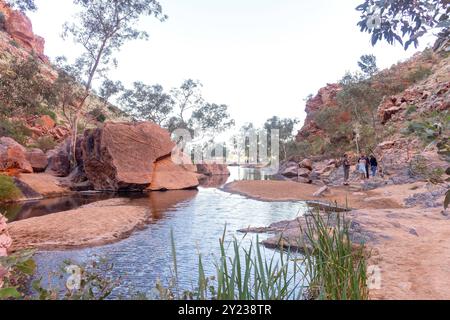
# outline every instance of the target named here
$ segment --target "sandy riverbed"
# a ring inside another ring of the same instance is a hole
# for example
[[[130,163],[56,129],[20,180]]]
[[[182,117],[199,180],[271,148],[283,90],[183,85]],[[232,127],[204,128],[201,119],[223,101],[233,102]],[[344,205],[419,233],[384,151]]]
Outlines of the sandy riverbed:
[[[95,203],[78,209],[20,221],[12,223],[8,225],[10,234],[13,239],[13,244],[12,251],[27,249],[53,250],[58,249],[70,249],[103,245],[115,242],[128,237],[132,232],[145,226],[150,218],[150,214],[148,208],[127,205],[127,199],[114,199]]]
[[[236,193],[252,198],[268,201],[316,200],[328,202],[337,202],[340,206],[348,203],[349,207],[356,209],[349,213],[349,217],[358,224],[364,232],[371,235],[367,245],[372,254],[369,263],[380,268],[381,272],[381,290],[371,290],[371,299],[450,299],[450,279],[448,275],[450,271],[450,217],[445,215],[442,208],[421,208],[420,205],[412,208],[405,208],[405,199],[413,194],[427,192],[430,186],[421,182],[413,184],[396,186],[390,186],[367,192],[352,192],[346,187],[330,189],[330,193],[321,198],[317,198],[313,196],[319,187],[310,185],[278,181],[243,181],[229,184],[223,189],[229,192]],[[292,236],[298,229],[284,231]]]

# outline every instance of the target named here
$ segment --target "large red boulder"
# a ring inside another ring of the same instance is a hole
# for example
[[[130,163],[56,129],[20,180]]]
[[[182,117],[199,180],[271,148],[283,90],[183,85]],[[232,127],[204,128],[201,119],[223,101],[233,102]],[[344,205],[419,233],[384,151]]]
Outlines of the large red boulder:
[[[196,188],[199,184],[198,175],[193,172],[188,170],[182,166],[174,163],[170,155],[158,161],[155,164],[155,166],[151,184],[149,189],[153,191],[170,190],[178,190]]]
[[[48,159],[46,155],[41,149],[36,148],[34,149],[28,150],[26,153],[26,158],[31,165],[32,167],[34,172],[44,172],[46,169],[48,165]]]
[[[120,190],[137,191],[147,189],[152,182],[154,171],[154,162],[170,154],[175,147],[175,143],[171,141],[169,132],[153,123],[146,122],[138,123],[107,123],[103,127],[85,132],[84,139],[82,146],[85,174],[96,190],[110,190],[115,191]]]
[[[0,140],[0,171],[10,171],[10,170],[22,173],[33,173],[33,169],[30,163],[26,158],[26,149],[21,145],[11,138],[7,137],[2,137]]]
[[[55,149],[48,151],[46,155],[48,159],[48,164],[47,171],[52,174],[59,177],[66,177],[70,174],[71,170],[70,152],[71,138],[67,139]]]

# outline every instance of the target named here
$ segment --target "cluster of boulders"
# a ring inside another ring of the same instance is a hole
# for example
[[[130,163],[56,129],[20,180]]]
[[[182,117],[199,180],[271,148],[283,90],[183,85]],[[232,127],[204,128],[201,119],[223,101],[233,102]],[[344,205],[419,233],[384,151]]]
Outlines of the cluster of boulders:
[[[32,139],[36,140],[42,137],[48,137],[52,138],[55,142],[60,142],[66,139],[70,134],[70,130],[67,126],[63,125],[57,125],[55,121],[51,117],[47,115],[41,116],[31,116],[26,119],[26,124],[27,128],[31,131],[32,135]]]
[[[71,171],[70,147],[71,141],[67,141],[49,153],[49,171],[60,177],[69,177],[76,190],[90,189],[106,191],[176,190],[194,188],[199,185],[199,178],[203,175],[229,175],[229,170],[224,166],[215,163],[194,165],[189,157],[180,151],[174,152],[176,145],[171,139],[168,131],[153,123],[147,122],[140,122],[136,123],[107,123],[99,128],[85,131],[84,135],[78,137],[76,147],[76,160],[78,167]]]
[[[28,150],[11,138],[7,137],[0,137],[0,172],[25,173],[42,172],[46,170],[48,163],[47,157],[43,151],[39,149],[30,149]]]
[[[0,172],[14,173],[25,173],[46,172],[59,177],[64,177],[70,188],[77,191],[90,190],[113,191],[173,190],[196,188],[199,184],[199,179],[216,176],[229,176],[230,173],[226,165],[212,162],[194,165],[189,156],[177,149],[168,131],[151,122],[140,122],[136,123],[106,123],[101,127],[86,131],[77,138],[75,152],[77,166],[74,170],[71,147],[72,139],[68,138],[56,148],[45,153],[39,149],[27,149],[12,139],[7,137],[0,138]]]
[[[299,162],[293,161],[294,159],[285,162],[281,164],[279,171],[279,175],[287,178],[293,180],[303,183],[307,183],[309,184],[313,182],[313,162],[309,159],[305,159]]]
[[[433,91],[428,91],[423,88],[415,87],[404,91],[401,95],[386,97],[379,107],[378,110],[378,115],[383,125],[390,121],[404,121],[408,108],[414,107],[418,112],[430,111],[434,110],[438,111],[442,111],[450,109],[450,99],[445,98],[445,94],[450,91],[450,81],[433,88]]]

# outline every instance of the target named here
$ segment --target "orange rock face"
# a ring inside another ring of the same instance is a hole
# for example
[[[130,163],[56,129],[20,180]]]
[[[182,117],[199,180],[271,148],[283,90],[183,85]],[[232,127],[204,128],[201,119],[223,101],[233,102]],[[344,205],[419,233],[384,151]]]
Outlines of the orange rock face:
[[[33,173],[33,169],[30,163],[26,158],[26,149],[22,146],[12,139],[7,137],[2,137],[0,140],[0,171],[11,171],[11,170],[22,173]]]
[[[82,146],[84,167],[87,177],[96,190],[143,190],[151,185],[154,171],[154,162],[170,154],[176,145],[171,141],[169,132],[153,123],[147,122],[139,123],[107,123],[101,128],[85,132],[84,140]]]
[[[31,164],[32,167],[34,172],[44,172],[48,165],[48,161],[47,157],[43,151],[39,149],[31,149],[26,152],[26,157],[27,161]]]
[[[177,190],[195,188],[199,185],[199,182],[196,173],[187,170],[183,167],[174,163],[169,155],[168,157],[165,158],[156,162],[152,181],[149,189],[153,191],[168,190]]]
[[[301,141],[308,138],[310,136],[324,136],[323,130],[317,124],[314,120],[314,115],[318,112],[324,108],[334,108],[338,107],[336,98],[338,93],[343,89],[339,84],[329,84],[325,87],[320,89],[316,96],[307,101],[305,110],[307,114],[304,126],[299,132],[297,136],[297,141]],[[338,119],[343,122],[347,122],[350,120],[349,115],[343,113]]]
[[[31,53],[35,53],[43,62],[48,62],[48,58],[44,55],[45,40],[41,37],[34,34],[31,21],[26,15],[19,11],[11,9],[3,0],[0,0],[0,13],[4,14],[5,22],[5,30],[11,38],[15,41],[22,47]]]

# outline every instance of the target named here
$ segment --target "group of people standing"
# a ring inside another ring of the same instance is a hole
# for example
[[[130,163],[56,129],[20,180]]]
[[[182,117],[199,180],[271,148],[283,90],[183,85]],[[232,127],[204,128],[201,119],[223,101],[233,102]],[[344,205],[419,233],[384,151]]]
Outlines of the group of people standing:
[[[373,154],[369,157],[362,153],[358,160],[356,169],[360,176],[361,180],[370,179],[370,174],[372,174],[372,177],[376,177],[378,170],[378,162],[376,158]],[[347,154],[345,154],[343,158],[344,176],[344,185],[348,185],[349,183],[351,163]]]

